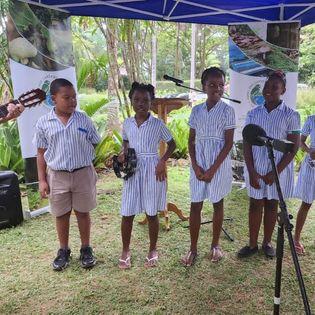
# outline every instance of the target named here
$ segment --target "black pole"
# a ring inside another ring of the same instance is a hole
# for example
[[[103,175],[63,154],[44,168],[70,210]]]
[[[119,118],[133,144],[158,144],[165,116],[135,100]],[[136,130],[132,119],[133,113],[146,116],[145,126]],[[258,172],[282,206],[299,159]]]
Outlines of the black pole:
[[[192,90],[199,92],[204,93],[204,91],[194,88],[189,87],[179,83],[174,83],[178,86],[186,88]],[[241,101],[227,97],[228,96],[222,96],[222,98],[239,104],[241,103]]]
[[[275,160],[272,143],[270,140],[267,143],[268,155],[271,162],[277,190],[279,198],[279,204],[280,210],[278,213],[278,226],[277,245],[276,256],[277,254],[276,269],[275,285],[274,308],[274,314],[279,314],[280,311],[281,287],[282,263],[284,250],[284,228],[285,228],[287,235],[293,260],[298,281],[303,301],[305,312],[307,315],[311,315],[311,311],[304,283],[302,274],[299,263],[297,254],[294,245],[292,234],[292,229],[293,225],[289,222],[292,217],[288,213],[286,205],[283,196],[280,184],[278,171],[275,162]]]

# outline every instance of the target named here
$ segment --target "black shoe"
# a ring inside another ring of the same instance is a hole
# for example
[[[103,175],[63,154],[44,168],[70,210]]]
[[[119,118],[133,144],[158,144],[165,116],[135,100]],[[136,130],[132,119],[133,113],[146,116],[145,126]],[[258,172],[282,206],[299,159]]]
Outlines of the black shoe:
[[[257,253],[258,251],[258,246],[257,246],[253,248],[252,248],[249,246],[244,246],[244,247],[240,249],[237,255],[238,255],[238,258],[244,258],[249,257]]]
[[[59,249],[57,253],[57,256],[54,260],[52,264],[53,269],[56,271],[60,271],[64,269],[69,265],[70,259],[71,250],[69,249]]]
[[[271,244],[264,244],[266,245],[262,245],[262,249],[266,257],[271,259],[276,256],[276,254],[275,250]]]
[[[93,255],[93,251],[91,247],[89,246],[87,246],[80,249],[80,257],[81,267],[84,268],[92,268],[96,263],[96,259]]]

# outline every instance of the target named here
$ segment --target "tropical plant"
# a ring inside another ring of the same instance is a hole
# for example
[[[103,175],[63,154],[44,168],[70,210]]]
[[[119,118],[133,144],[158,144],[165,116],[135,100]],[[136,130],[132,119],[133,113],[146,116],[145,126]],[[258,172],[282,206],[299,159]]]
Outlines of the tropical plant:
[[[0,169],[5,170],[9,169],[17,173],[22,176],[24,173],[24,161],[21,154],[20,143],[16,120],[2,125],[0,129]]]
[[[107,164],[108,160],[110,160],[114,154],[118,154],[120,152],[122,145],[122,138],[118,131],[113,131],[113,132],[109,134],[102,138],[101,142],[96,146],[95,153],[96,157],[94,161],[94,166],[97,168],[104,168]]]
[[[183,107],[182,109],[178,110],[171,114],[170,121],[168,125],[169,128],[171,132],[176,143],[176,148],[172,156],[172,157],[177,159],[182,158],[187,158],[188,156],[188,144],[189,130],[188,121],[190,113],[190,109],[187,107]]]

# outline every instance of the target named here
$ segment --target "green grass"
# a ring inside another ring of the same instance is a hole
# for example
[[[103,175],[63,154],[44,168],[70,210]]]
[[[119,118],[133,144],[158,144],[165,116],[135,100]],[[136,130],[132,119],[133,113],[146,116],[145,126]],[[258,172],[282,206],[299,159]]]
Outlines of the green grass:
[[[212,263],[206,258],[211,240],[211,225],[202,226],[200,236],[198,261],[194,267],[186,269],[180,265],[179,259],[187,251],[189,244],[189,231],[185,227],[188,222],[180,222],[175,214],[171,213],[171,230],[167,233],[161,224],[159,239],[160,262],[158,268],[148,270],[143,267],[148,247],[147,227],[139,225],[135,222],[132,240],[132,270],[122,271],[116,268],[121,249],[119,212],[122,182],[111,173],[100,174],[98,186],[98,207],[93,212],[92,241],[99,263],[94,269],[87,271],[81,269],[78,262],[79,238],[74,215],[72,218],[70,238],[73,258],[70,267],[61,273],[52,272],[50,264],[58,247],[53,219],[48,214],[25,222],[20,227],[0,231],[1,260],[0,267],[0,314],[172,314],[271,314],[273,307],[273,301],[275,261],[266,260],[262,254],[241,262],[235,256],[238,249],[247,242],[247,198],[245,189],[240,191],[236,186],[226,200],[225,207],[225,216],[234,218],[234,222],[225,224],[226,229],[235,237],[235,242],[230,242],[222,235],[221,244],[226,254],[224,260],[218,264]],[[283,266],[282,299],[281,309],[283,314],[303,314],[303,306],[291,258],[286,240],[285,256]],[[303,240],[307,253],[300,261],[311,306],[315,311],[315,281],[314,214],[311,210],[303,234]],[[169,200],[176,203],[187,215],[189,207],[189,172],[187,167],[169,167]],[[203,220],[211,219],[212,207],[206,202],[203,213]],[[296,199],[287,203],[294,216],[299,203]],[[143,217],[139,216],[136,221]]]

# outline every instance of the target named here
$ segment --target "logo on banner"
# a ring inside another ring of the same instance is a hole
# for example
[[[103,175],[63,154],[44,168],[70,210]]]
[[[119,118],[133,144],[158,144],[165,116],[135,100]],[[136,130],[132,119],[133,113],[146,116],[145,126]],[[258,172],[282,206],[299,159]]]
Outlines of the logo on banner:
[[[46,99],[43,103],[46,107],[50,109],[55,106],[54,105],[54,104],[51,97],[50,90],[50,85],[53,80],[57,79],[57,76],[56,76],[52,74],[48,74],[40,81],[39,86],[46,94]]]
[[[257,82],[249,86],[248,95],[247,97],[253,106],[261,106],[264,104],[265,100],[262,94],[262,93],[264,82]]]

